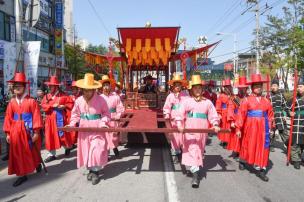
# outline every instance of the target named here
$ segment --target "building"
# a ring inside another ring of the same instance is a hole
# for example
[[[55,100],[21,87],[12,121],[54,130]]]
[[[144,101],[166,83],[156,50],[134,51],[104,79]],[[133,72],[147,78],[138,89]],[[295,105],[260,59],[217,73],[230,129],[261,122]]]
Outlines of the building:
[[[256,73],[256,53],[250,52],[248,53],[242,53],[238,54],[238,58],[237,63],[238,70],[245,70],[246,74],[247,77],[249,78],[251,74]]]
[[[16,58],[16,24],[15,11],[14,7],[15,5],[13,0],[0,0],[0,96],[1,98],[4,94],[4,87],[7,85],[4,85],[6,82],[4,78],[4,66],[6,66],[10,65],[11,60],[15,60]],[[13,76],[9,75],[7,77],[9,79]],[[5,57],[5,55],[8,56],[9,54],[9,57]],[[7,50],[9,46],[10,50]]]
[[[88,40],[86,39],[79,38],[78,40],[77,38],[76,44],[80,46],[83,51],[84,49],[84,51],[88,48],[89,44],[90,44]]]

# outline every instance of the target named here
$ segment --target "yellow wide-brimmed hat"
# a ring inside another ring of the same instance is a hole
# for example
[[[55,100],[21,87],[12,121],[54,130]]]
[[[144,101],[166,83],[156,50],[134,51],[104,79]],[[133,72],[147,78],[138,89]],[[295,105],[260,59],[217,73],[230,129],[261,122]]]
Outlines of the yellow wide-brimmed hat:
[[[174,74],[172,80],[168,81],[168,84],[171,85],[172,85],[177,82],[182,84],[183,86],[187,86],[188,82],[185,80],[181,79],[181,78],[180,74]]]
[[[187,89],[190,90],[192,87],[192,82],[190,80],[188,83]]]
[[[102,84],[101,86],[100,82],[94,80],[94,75],[90,73],[86,73],[84,76],[84,79],[77,80],[76,82],[76,86],[83,89],[97,89],[102,87]]]
[[[108,75],[103,75],[101,80],[98,81],[102,84],[106,82],[109,82],[111,86],[115,84],[115,80],[114,79],[110,79]]]
[[[203,85],[203,83],[201,79],[201,76],[199,75],[192,75],[191,78],[190,83],[191,81],[191,87],[195,85]]]

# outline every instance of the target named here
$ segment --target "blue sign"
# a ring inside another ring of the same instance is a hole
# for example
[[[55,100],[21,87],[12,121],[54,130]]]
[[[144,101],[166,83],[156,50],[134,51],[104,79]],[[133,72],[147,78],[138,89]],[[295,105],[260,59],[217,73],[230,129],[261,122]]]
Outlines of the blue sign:
[[[55,25],[56,29],[62,29],[63,27],[63,5],[62,1],[56,1],[55,6]]]

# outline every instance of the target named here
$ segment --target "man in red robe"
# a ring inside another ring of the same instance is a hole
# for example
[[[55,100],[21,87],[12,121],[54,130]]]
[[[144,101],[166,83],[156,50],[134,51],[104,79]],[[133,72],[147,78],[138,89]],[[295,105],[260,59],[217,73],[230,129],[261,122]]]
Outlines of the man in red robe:
[[[81,92],[79,88],[76,85],[76,81],[72,81],[71,89],[73,94],[69,95],[72,103],[72,106],[68,108],[67,109],[67,113],[68,121],[67,121],[69,124],[71,116],[71,112],[74,106],[75,102],[76,99],[81,96]],[[76,148],[78,133],[79,132],[73,131],[71,132],[70,132],[73,144],[73,149]]]
[[[230,129],[230,127],[229,123],[227,119],[228,107],[228,105],[230,98],[232,90],[231,81],[230,79],[226,79],[222,81],[222,91],[218,98],[216,102],[216,109],[221,119],[221,123],[220,127],[226,129]],[[220,133],[219,132],[218,137],[221,143],[219,144],[224,147],[225,149],[230,140],[230,133]]]
[[[266,175],[266,169],[268,164],[270,143],[270,133],[273,126],[274,115],[271,103],[268,99],[262,96],[262,91],[263,83],[268,82],[262,79],[260,74],[252,74],[250,83],[252,90],[252,94],[243,100],[240,106],[240,110],[236,126],[237,130],[236,134],[240,137],[242,136],[242,143],[240,153],[240,158],[239,169],[244,171],[245,167],[245,163],[255,166],[254,167],[257,171],[256,175],[263,181],[268,181],[269,179]]]
[[[10,175],[15,174],[20,177],[14,182],[13,186],[18,186],[27,181],[27,174],[31,173],[36,169],[37,173],[41,171],[41,160],[40,151],[41,147],[40,130],[43,126],[40,110],[37,102],[26,94],[26,87],[27,81],[24,73],[16,73],[13,79],[8,82],[13,83],[13,89],[15,96],[10,101],[7,107],[5,117],[3,129],[6,135],[6,139],[10,146],[8,168],[8,174]]]
[[[236,122],[237,118],[239,115],[239,109],[241,101],[245,99],[248,95],[247,94],[247,90],[249,86],[248,84],[247,86],[247,81],[245,76],[241,76],[243,77],[240,77],[238,82],[234,87],[233,97],[230,100],[228,106],[228,114],[227,118],[229,123],[231,127],[231,136],[229,144],[227,146],[227,150],[231,150],[232,152],[231,158],[232,157],[237,161],[239,161],[239,155],[242,139],[243,138],[239,138],[236,134]]]
[[[211,101],[214,105],[214,106],[216,105],[217,95],[214,91],[215,85],[215,81],[211,80],[207,83],[209,84],[205,87],[207,87],[204,92],[203,95],[203,96]]]
[[[59,83],[56,76],[51,76],[50,81],[45,84],[49,86],[50,93],[44,96],[41,105],[46,114],[45,123],[45,148],[49,151],[48,156],[45,160],[46,163],[52,161],[56,159],[56,150],[63,146],[65,149],[65,154],[67,157],[70,153],[70,149],[73,145],[73,141],[69,132],[58,131],[57,128],[62,127],[67,124],[68,119],[67,115],[67,111],[72,110],[73,104],[70,97],[64,93],[59,90]]]

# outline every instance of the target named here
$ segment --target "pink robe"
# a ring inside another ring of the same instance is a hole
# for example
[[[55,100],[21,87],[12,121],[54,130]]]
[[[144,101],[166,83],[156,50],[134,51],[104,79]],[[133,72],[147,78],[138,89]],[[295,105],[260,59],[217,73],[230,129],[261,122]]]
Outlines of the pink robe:
[[[102,96],[104,98],[107,104],[111,115],[111,119],[119,119],[124,112],[125,110],[124,106],[118,94],[114,92],[112,92],[107,96],[103,94],[99,95]],[[109,147],[111,149],[117,148],[119,146],[120,138],[118,133],[107,133],[107,135]],[[110,121],[109,125],[114,128],[119,127],[119,122],[117,121]]]
[[[163,109],[164,116],[170,118],[171,122],[171,127],[173,128],[177,128],[175,119],[178,114],[178,110],[180,107],[181,102],[189,96],[182,92],[177,96],[176,97],[174,93],[171,93],[167,96]],[[173,150],[180,150],[182,143],[182,134],[180,133],[172,133],[171,146]]]
[[[179,110],[179,114],[176,118],[177,124],[180,126],[183,120],[185,120],[185,129],[190,128],[194,129],[197,128],[209,128],[210,125],[219,125],[220,120],[213,104],[210,100],[204,98],[203,100],[199,102],[195,101],[191,96],[183,101]],[[191,134],[187,133],[183,135],[182,164],[189,166],[203,166],[203,155],[206,142],[206,133],[201,133]],[[200,118],[194,118],[198,116]]]
[[[83,166],[90,167],[99,166],[103,166],[107,164],[108,160],[108,144],[107,139],[105,133],[95,132],[79,132],[78,135],[77,160],[77,167],[79,168]],[[108,107],[106,101],[100,96],[95,93],[91,100],[87,103],[82,96],[76,99],[74,107],[72,111],[70,125],[75,126],[79,121],[79,127],[108,127],[107,125],[109,121],[110,115]],[[101,118],[90,118],[86,118],[85,119],[86,115],[101,115]]]

